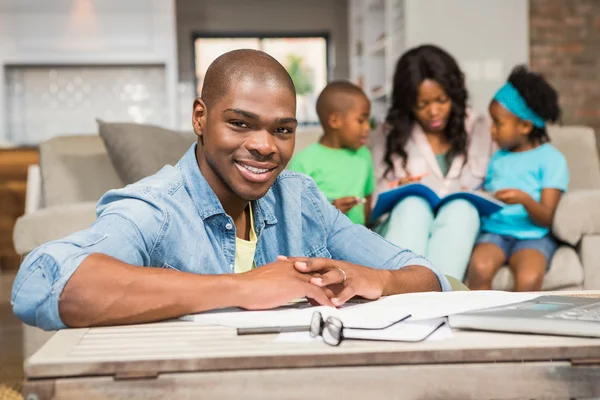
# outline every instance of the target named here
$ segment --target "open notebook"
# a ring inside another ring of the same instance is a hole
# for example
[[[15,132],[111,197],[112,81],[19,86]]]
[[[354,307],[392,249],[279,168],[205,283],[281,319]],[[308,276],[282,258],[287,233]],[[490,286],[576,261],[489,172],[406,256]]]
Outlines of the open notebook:
[[[511,304],[532,299],[540,295],[533,293],[519,293],[496,291],[462,291],[441,293],[437,292],[417,293],[388,296],[372,302],[348,304],[338,309],[330,307],[314,307],[306,302],[299,302],[272,310],[258,311],[247,311],[237,308],[228,308],[184,316],[180,319],[211,325],[220,325],[241,328],[299,326],[309,326],[314,311],[320,311],[324,319],[330,316],[336,316],[342,321],[345,327],[381,328],[410,315],[406,322],[434,320],[458,313]],[[368,332],[355,332],[361,339],[390,340],[391,329],[395,330],[395,336],[402,335],[401,328],[403,322],[385,330]],[[424,323],[412,328],[434,327],[435,324]]]

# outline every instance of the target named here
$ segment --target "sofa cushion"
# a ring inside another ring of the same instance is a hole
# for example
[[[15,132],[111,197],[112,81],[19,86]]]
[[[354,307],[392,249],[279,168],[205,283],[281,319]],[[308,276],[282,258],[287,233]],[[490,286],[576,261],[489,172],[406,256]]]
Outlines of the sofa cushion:
[[[553,232],[555,236],[561,240],[574,246],[578,244],[584,235],[600,234],[600,206],[600,189],[591,189],[589,190],[577,190],[569,191],[562,196],[554,216],[553,225]]]
[[[559,126],[553,125],[548,127],[548,133],[552,141],[551,142],[557,149],[561,151],[566,158],[570,174],[570,181],[568,190],[579,189],[600,189],[600,162],[597,151],[595,131],[592,128],[583,126]]]
[[[176,164],[192,144],[196,142],[197,138],[193,133],[184,133],[166,129],[153,125],[129,123],[109,123],[101,120],[97,120],[100,135],[103,139],[114,167],[124,184],[131,184],[155,173],[164,166]]]
[[[49,207],[24,215],[17,219],[13,232],[13,240],[15,249],[19,254],[24,255],[32,251],[43,244],[51,241],[63,238],[75,232],[88,228],[96,220],[96,201],[91,201],[74,204],[66,204]]]
[[[544,279],[542,290],[556,290],[564,288],[577,287],[582,285],[584,279],[582,264],[576,252],[572,247],[566,246],[560,246],[552,258],[550,267]],[[503,267],[495,276],[492,285],[493,290],[504,290],[509,291],[513,289],[514,285],[514,279],[512,273],[507,267]]]
[[[40,170],[42,181],[42,200],[44,207],[51,207],[59,205],[76,203],[88,201],[97,201],[107,190],[121,188],[123,184],[112,164],[102,139],[97,135],[82,135],[59,136],[40,143]]]

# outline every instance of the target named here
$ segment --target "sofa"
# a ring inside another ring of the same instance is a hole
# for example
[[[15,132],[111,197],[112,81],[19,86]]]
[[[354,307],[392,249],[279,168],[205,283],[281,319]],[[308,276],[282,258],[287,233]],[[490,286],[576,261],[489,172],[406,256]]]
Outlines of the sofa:
[[[166,161],[174,164],[195,139],[191,133],[183,135],[178,146],[165,142],[165,134],[172,140],[174,133],[161,128],[130,124],[108,124],[100,122],[100,135],[78,135],[57,137],[40,144],[41,208],[25,215],[17,220],[13,236],[16,250],[21,254],[25,254],[47,241],[60,238],[90,225],[95,220],[95,204],[101,194],[110,189],[121,187],[155,171]],[[579,126],[549,127],[549,134],[554,145],[566,156],[570,171],[571,179],[568,192],[563,196],[556,212],[552,233],[562,242],[554,257],[543,284],[543,290],[600,289],[600,162],[596,149],[596,142],[593,129]],[[493,289],[510,290],[513,284],[512,273],[504,266],[493,280]],[[314,130],[297,134],[296,153],[317,140],[320,130]],[[154,163],[132,175],[132,170],[147,162],[151,158]],[[141,151],[145,145],[155,149]],[[159,153],[166,158],[155,160]],[[134,138],[127,143],[122,142],[129,137]],[[122,160],[117,156],[120,150]],[[148,156],[154,150],[156,154]]]

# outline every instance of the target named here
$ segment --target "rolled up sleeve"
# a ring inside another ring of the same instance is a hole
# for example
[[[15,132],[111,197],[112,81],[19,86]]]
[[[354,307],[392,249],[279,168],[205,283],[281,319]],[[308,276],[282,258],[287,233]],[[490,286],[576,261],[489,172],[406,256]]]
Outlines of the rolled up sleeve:
[[[65,238],[44,244],[29,254],[24,260],[19,270],[13,285],[11,302],[15,315],[26,323],[49,331],[66,328],[59,315],[59,298],[66,284],[87,256],[94,253],[105,254],[132,265],[145,266],[150,265],[150,259],[155,240],[151,233],[143,235],[141,232],[159,232],[163,220],[159,213],[148,213],[148,204],[135,199],[124,199],[110,207],[106,207],[99,217],[90,228],[70,235]],[[91,288],[94,282],[90,282]]]
[[[90,253],[78,252],[73,249],[69,250],[57,244],[49,244],[44,248],[40,248],[30,254],[24,261],[15,280],[13,287],[11,302],[15,315],[27,324],[39,327],[45,330],[53,330],[62,329],[66,327],[60,318],[58,311],[58,299],[66,283],[81,263]],[[70,252],[70,256],[60,264],[55,257],[61,258]]]
[[[317,188],[315,184],[308,186],[319,203],[319,207],[322,211],[325,225],[329,229],[327,243],[327,247],[333,258],[377,269],[397,270],[406,266],[422,266],[430,269],[437,277],[442,291],[452,291],[451,286],[447,278],[441,273],[425,258],[409,250],[398,247],[374,232],[361,225],[354,224],[343,214],[328,202],[322,193]]]

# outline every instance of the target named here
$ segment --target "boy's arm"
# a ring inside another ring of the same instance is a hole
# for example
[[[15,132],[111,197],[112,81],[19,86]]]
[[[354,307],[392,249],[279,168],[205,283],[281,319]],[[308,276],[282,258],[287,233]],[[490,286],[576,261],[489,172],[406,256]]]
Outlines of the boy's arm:
[[[375,190],[376,186],[376,180],[374,164],[370,153],[367,153],[368,157],[368,165],[369,169],[367,181],[365,187],[365,191],[366,195],[365,197],[366,201],[364,206],[365,220],[365,225],[368,226],[372,209],[373,194]]]
[[[366,201],[364,207],[365,221],[365,225],[367,225],[368,226],[370,218],[372,205],[372,195],[369,195],[365,197]]]
[[[360,203],[360,199],[354,196],[348,196],[339,198],[331,200],[331,204],[334,206],[344,214],[345,214]]]

